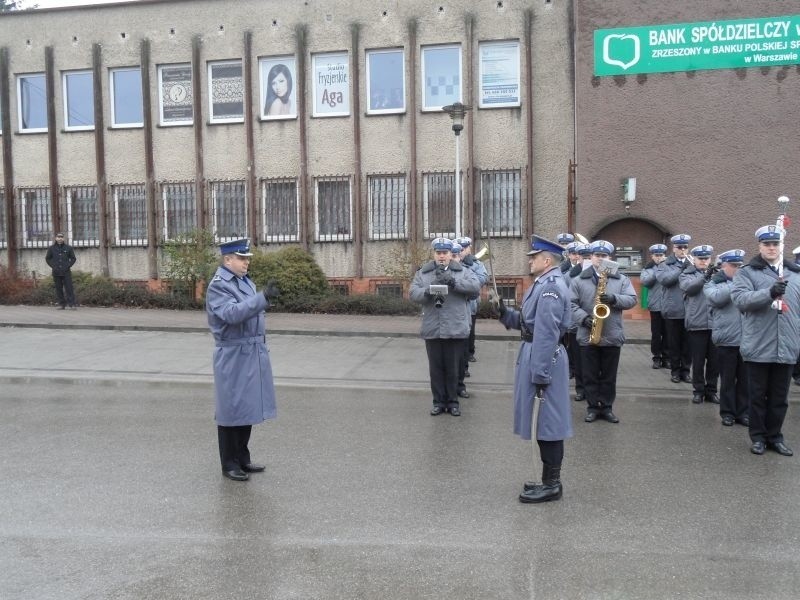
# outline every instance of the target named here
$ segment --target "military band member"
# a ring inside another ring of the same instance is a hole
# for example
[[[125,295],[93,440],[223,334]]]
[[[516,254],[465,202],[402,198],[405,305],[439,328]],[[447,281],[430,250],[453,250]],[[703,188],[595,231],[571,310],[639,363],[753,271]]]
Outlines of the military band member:
[[[526,440],[536,439],[542,465],[542,483],[526,482],[519,500],[524,503],[537,503],[561,499],[562,493],[560,474],[564,451],[564,440],[573,436],[569,398],[568,361],[565,350],[559,341],[571,323],[569,294],[559,268],[563,247],[534,234],[531,240],[528,263],[533,283],[526,291],[519,311],[505,307],[502,299],[494,298],[500,312],[500,320],[506,327],[521,330],[521,343],[516,363],[514,394],[514,433]]]
[[[580,351],[576,336],[577,326],[573,323],[565,335],[564,340],[564,345],[568,353],[570,380],[576,377],[576,373],[579,369],[579,363]],[[565,285],[569,288],[571,279],[569,274],[573,267],[579,263],[581,259],[577,249],[580,244],[579,242],[571,241],[566,246],[567,261],[562,261],[560,268]],[[582,396],[582,379],[578,390],[578,383],[576,378],[576,396],[579,392]]]
[[[762,455],[767,447],[784,456],[791,456],[794,452],[784,441],[782,427],[788,406],[788,394],[792,371],[800,351],[800,267],[788,260],[783,260],[781,251],[783,231],[774,224],[758,228],[756,235],[759,245],[759,254],[737,272],[733,280],[732,298],[734,304],[742,313],[742,335],[740,350],[747,374],[748,394],[750,400],[749,427],[752,454]]]
[[[556,242],[563,247],[567,248],[569,244],[574,243],[575,239],[573,234],[566,232],[557,234]],[[570,269],[572,265],[567,252],[565,251],[560,262],[560,267],[562,275]]]
[[[800,385],[800,357],[799,355],[798,360],[793,370],[792,378],[795,385]],[[794,259],[796,265],[800,266],[800,246],[796,246],[793,251]]]
[[[575,395],[574,399],[577,403],[585,401],[585,392],[582,373],[582,352],[577,341],[577,332],[579,323],[573,322],[570,327],[575,341],[575,349],[574,354],[570,354],[570,367],[575,387]],[[579,258],[570,270],[566,279],[569,283],[568,286],[571,290],[571,284],[572,280],[578,277],[591,261],[592,252],[590,243],[579,243],[576,249]]]
[[[476,258],[472,251],[473,246],[471,237],[464,236],[456,239],[456,243],[462,246],[462,264],[472,270],[478,278],[482,287],[487,284],[489,277],[487,270],[480,260]],[[471,320],[470,334],[468,339],[467,356],[468,362],[476,362],[475,328],[478,306],[478,297],[476,297],[470,302]],[[467,366],[467,376],[469,376],[468,365]]]
[[[690,375],[691,356],[688,343],[688,338],[685,327],[685,309],[683,293],[679,285],[679,277],[681,272],[692,264],[687,256],[691,236],[687,234],[679,234],[671,237],[673,254],[656,267],[656,277],[658,282],[662,287],[662,317],[666,320],[668,349],[670,361],[671,375],[671,381],[675,383],[692,381]]]
[[[425,341],[428,359],[433,405],[430,413],[433,417],[447,411],[453,416],[461,416],[457,392],[459,363],[468,339],[471,319],[469,301],[479,293],[480,283],[473,272],[452,259],[453,241],[439,236],[432,241],[434,259],[424,265],[416,272],[410,288],[410,299],[422,305],[423,309],[421,336]],[[446,294],[431,286],[446,286]]]
[[[208,286],[206,297],[206,309],[209,326],[215,341],[213,364],[215,391],[215,417],[217,424],[219,450],[223,476],[236,481],[247,481],[250,473],[264,471],[266,466],[252,462],[248,447],[252,426],[276,416],[275,392],[269,354],[266,346],[264,312],[270,305],[270,299],[279,296],[279,291],[274,282],[268,283],[264,292],[257,292],[254,284],[247,276],[251,256],[249,240],[241,239],[220,245],[221,264]]]
[[[720,268],[704,286],[703,292],[711,306],[712,330],[712,342],[716,345],[720,380],[720,417],[724,426],[731,426],[736,422],[745,426],[749,425],[749,404],[744,364],[739,351],[742,331],[742,314],[733,304],[731,299],[732,281],[737,271],[743,264],[745,250],[737,249],[721,253],[718,257]]]
[[[693,263],[682,271],[679,277],[679,286],[685,297],[685,326],[689,343],[692,365],[692,381],[693,391],[692,402],[696,404],[706,402],[718,404],[717,387],[718,369],[716,349],[712,341],[710,306],[706,297],[703,293],[703,285],[713,276],[713,271],[709,268],[713,247],[709,245],[700,245],[691,249]]]
[[[571,297],[573,322],[579,324],[577,337],[581,348],[581,369],[586,400],[588,405],[584,421],[593,422],[599,417],[613,423],[618,423],[619,419],[612,411],[616,394],[616,380],[621,348],[625,341],[622,312],[635,306],[637,301],[636,293],[628,277],[618,272],[606,273],[606,290],[597,298],[597,287],[600,280],[602,262],[610,257],[616,249],[609,241],[599,240],[592,243],[592,265],[571,281]],[[598,344],[590,344],[590,333],[595,320],[593,316],[596,298],[610,309],[610,313],[603,323],[602,334]]]
[[[652,369],[669,368],[666,323],[662,316],[661,308],[662,304],[663,289],[656,277],[656,267],[666,259],[667,245],[659,243],[649,246],[650,260],[645,266],[640,275],[641,284],[648,289],[647,306],[650,316]]]
[[[461,398],[469,398],[470,395],[466,388],[465,379],[470,376],[468,369],[468,358],[467,345],[464,345],[463,352],[459,360],[459,365],[457,391],[457,395]],[[462,246],[458,242],[454,242],[451,252],[453,261],[461,263]],[[477,298],[470,301],[470,310],[473,303],[477,304]]]

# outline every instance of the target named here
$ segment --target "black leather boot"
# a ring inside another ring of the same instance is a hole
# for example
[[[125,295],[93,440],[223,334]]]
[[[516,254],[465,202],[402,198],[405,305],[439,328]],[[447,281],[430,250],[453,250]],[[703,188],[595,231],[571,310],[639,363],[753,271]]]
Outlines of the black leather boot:
[[[526,483],[526,489],[519,497],[520,503],[539,503],[558,500],[562,497],[562,485],[560,479],[560,466],[553,466],[543,465],[542,484],[535,484],[529,489]]]

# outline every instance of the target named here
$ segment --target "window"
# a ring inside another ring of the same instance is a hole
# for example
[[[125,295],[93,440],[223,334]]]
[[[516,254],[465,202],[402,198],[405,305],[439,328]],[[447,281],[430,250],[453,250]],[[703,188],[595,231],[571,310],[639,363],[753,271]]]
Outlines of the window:
[[[112,127],[123,128],[143,127],[143,109],[141,71],[140,67],[132,67],[130,68],[112,69],[110,73],[111,77],[110,95],[111,99]]]
[[[316,241],[327,241],[348,240],[352,239],[350,177],[327,177],[315,180]]]
[[[158,67],[158,79],[160,118],[161,126],[191,125],[193,121],[193,93],[191,64],[183,64],[163,65]]]
[[[117,244],[123,246],[142,246],[147,245],[147,223],[146,192],[144,184],[129,184],[125,185],[115,185],[111,187],[113,197],[115,218],[114,225],[114,238]]]
[[[212,181],[210,185],[213,210],[214,233],[219,242],[239,239],[247,236],[246,193],[245,181]]]
[[[17,80],[18,86],[18,101],[19,127],[21,132],[47,132],[47,101],[45,75],[41,74],[20,75]]]
[[[517,287],[515,283],[505,284],[497,283],[497,291],[501,299],[502,299],[506,306],[515,307],[517,303],[516,300],[516,293]]]
[[[214,123],[235,122],[244,122],[244,95],[242,71],[242,60],[235,61],[213,62],[208,62],[208,70],[210,109],[210,121]]]
[[[260,93],[261,119],[268,120],[292,119],[297,117],[297,106],[295,82],[296,74],[295,58],[291,56],[283,56],[281,57],[263,58],[259,60],[260,70]]]
[[[20,204],[22,221],[23,247],[48,247],[52,242],[53,237],[50,198],[50,189],[47,187],[18,189],[18,196]]]
[[[374,175],[368,176],[369,201],[369,229],[370,239],[405,239],[407,235],[407,213],[406,180],[404,173],[396,175]]]
[[[461,53],[459,45],[451,45],[447,46],[422,47],[423,110],[430,111],[438,111],[444,106],[461,101]]]
[[[509,171],[487,171],[481,172],[481,228],[482,236],[505,237],[520,237],[522,233],[521,194],[520,184],[521,180],[521,174],[519,170]]]
[[[74,186],[66,189],[67,213],[67,237],[77,246],[99,245],[99,210],[96,186]]]
[[[7,245],[6,232],[6,217],[5,194],[4,188],[0,188],[0,247],[4,247]]]
[[[404,52],[401,48],[392,50],[377,50],[367,51],[367,114],[383,114],[400,113],[405,111],[405,77]]]
[[[274,242],[299,241],[299,206],[297,181],[293,179],[269,179],[261,181],[262,189],[262,204],[263,210],[264,240]]]
[[[196,217],[195,186],[193,182],[162,183],[162,197],[164,209],[164,224],[163,235],[165,240],[173,240],[188,233],[196,228]]]
[[[63,73],[63,92],[65,129],[69,131],[90,130],[94,129],[94,106],[93,75],[91,71],[75,71]]]
[[[313,66],[312,70],[313,98],[313,116],[320,117],[349,116],[350,112],[349,60],[347,52],[316,54],[312,56]]]
[[[483,42],[479,44],[479,80],[480,84],[479,97],[479,104],[480,108],[513,107],[520,106],[520,63],[519,42],[515,40],[503,41]]]
[[[376,292],[378,296],[386,297],[399,298],[403,298],[403,288],[402,284],[396,283],[391,283],[387,284],[376,284]]]
[[[455,177],[453,173],[424,173],[423,178],[423,207],[424,235],[431,238],[436,237],[455,237],[456,233]],[[458,200],[463,203],[463,184],[460,189],[462,197]]]

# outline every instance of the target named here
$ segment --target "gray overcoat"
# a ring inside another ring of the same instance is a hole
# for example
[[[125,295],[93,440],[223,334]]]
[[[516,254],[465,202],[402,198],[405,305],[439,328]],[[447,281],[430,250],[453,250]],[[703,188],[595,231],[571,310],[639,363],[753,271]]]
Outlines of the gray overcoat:
[[[218,425],[225,426],[253,425],[276,417],[275,389],[269,356],[265,341],[265,326],[264,311],[269,305],[263,294],[256,291],[255,286],[248,277],[239,278],[226,268],[219,267],[208,287],[206,298],[206,309],[209,325],[216,344],[213,354],[213,365],[215,388],[215,418]]]
[[[430,261],[421,267],[416,273],[410,287],[409,296],[410,300],[423,305],[423,314],[420,333],[423,339],[464,339],[469,336],[471,324],[470,300],[479,294],[481,284],[474,272],[455,261],[451,261],[447,268],[453,275],[455,282],[453,288],[449,290],[440,309],[435,307],[435,298],[428,293],[429,285],[437,283],[436,261]]]
[[[657,265],[647,266],[640,272],[640,281],[643,287],[648,288],[647,309],[652,312],[661,312],[662,306],[663,287],[658,281],[656,277],[656,271]]]
[[[622,311],[635,307],[637,300],[635,289],[627,276],[621,273],[616,273],[608,275],[606,289],[606,293],[614,297],[615,303],[609,307],[611,312],[603,325],[599,346],[610,346],[621,347],[625,342],[625,338]],[[577,339],[580,346],[589,346],[590,329],[582,324],[586,316],[592,316],[597,288],[594,278],[595,272],[593,267],[588,267],[577,277],[573,279],[570,285],[573,322],[578,325]]]
[[[547,385],[538,413],[537,426],[537,439],[545,441],[556,441],[570,438],[573,434],[569,393],[569,365],[566,350],[559,342],[562,335],[567,331],[571,321],[569,293],[559,268],[555,267],[541,275],[525,293],[520,312],[509,308],[500,320],[508,329],[521,329],[521,321],[533,335],[532,342],[522,341],[518,353],[515,374],[514,397],[514,433],[527,440],[532,438],[532,416],[534,411],[536,384]]]
[[[662,287],[661,308],[662,317],[668,319],[679,319],[683,320],[685,316],[684,294],[679,285],[679,277],[683,269],[689,266],[688,260],[679,261],[673,254],[656,267],[656,278],[658,282]]]
[[[716,346],[727,347],[736,347],[740,346],[742,327],[742,314],[733,304],[731,299],[732,281],[727,278],[724,273],[719,272],[709,281],[704,284],[703,292],[711,306],[712,332],[712,341]]]
[[[693,264],[683,270],[679,277],[679,286],[685,295],[685,311],[684,324],[687,331],[703,331],[712,329],[711,316],[711,308],[707,299],[703,292],[705,280],[705,273],[698,270]]]

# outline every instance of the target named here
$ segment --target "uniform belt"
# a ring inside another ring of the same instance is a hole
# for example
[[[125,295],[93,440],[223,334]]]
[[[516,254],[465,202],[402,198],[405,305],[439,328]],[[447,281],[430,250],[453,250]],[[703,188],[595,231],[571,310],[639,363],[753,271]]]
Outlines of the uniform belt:
[[[240,346],[245,345],[252,345],[260,343],[265,343],[265,336],[254,336],[252,337],[242,338],[227,340],[222,340],[216,341],[216,346],[219,347]]]
[[[526,330],[522,330],[520,331],[521,339],[522,341],[527,342],[532,342],[533,340],[533,336],[532,332]]]

